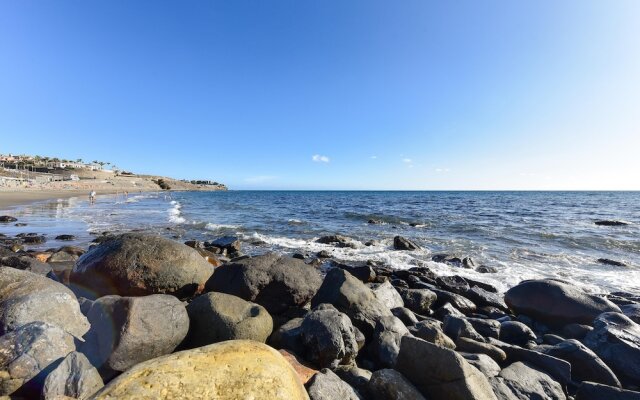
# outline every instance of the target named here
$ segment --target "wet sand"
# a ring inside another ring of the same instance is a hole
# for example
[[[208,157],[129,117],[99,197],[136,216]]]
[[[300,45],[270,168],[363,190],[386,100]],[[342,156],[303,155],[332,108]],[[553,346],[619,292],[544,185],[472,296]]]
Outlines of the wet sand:
[[[43,200],[76,197],[88,197],[88,192],[85,190],[26,190],[24,191],[0,191],[0,210],[7,209],[17,205],[21,205]],[[98,195],[109,194],[113,194],[117,192],[115,190],[111,192],[99,192]]]

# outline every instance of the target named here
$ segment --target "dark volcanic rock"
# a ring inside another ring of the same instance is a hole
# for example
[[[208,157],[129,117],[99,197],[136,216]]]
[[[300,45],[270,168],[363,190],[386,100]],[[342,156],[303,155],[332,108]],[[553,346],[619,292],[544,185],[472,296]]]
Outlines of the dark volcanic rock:
[[[419,314],[425,314],[427,315],[431,312],[430,307],[436,300],[437,296],[433,291],[426,289],[398,289],[400,295],[404,303],[405,307]]]
[[[303,306],[312,298],[322,283],[322,279],[318,271],[313,267],[306,264],[302,260],[270,253],[264,255],[245,259],[217,267],[213,276],[206,282],[206,290],[231,294],[263,306],[272,314],[279,314],[294,306]]]
[[[514,312],[524,314],[545,323],[553,325],[564,325],[571,322],[589,324],[601,313],[611,311],[620,312],[618,306],[603,298],[588,293],[576,286],[552,279],[532,280],[524,281],[507,291],[505,295],[505,301]]]
[[[42,244],[46,242],[46,237],[43,235],[28,235],[21,238],[24,244],[36,245],[37,244]]]
[[[381,369],[373,373],[369,382],[369,393],[371,393],[373,400],[395,400],[399,399],[408,400],[426,400],[415,386],[398,371],[391,369]]]
[[[17,218],[11,216],[3,215],[5,216],[0,216],[0,223],[5,223],[16,222],[17,220]]]
[[[340,235],[329,235],[327,236],[323,236],[316,240],[317,243],[326,244],[332,245],[336,247],[349,247],[353,248],[357,247],[356,242],[351,238]]]
[[[470,338],[477,341],[483,342],[484,339],[465,318],[462,318],[451,315],[444,317],[443,325],[443,329],[446,334],[455,341],[460,337]]]
[[[420,249],[420,246],[406,238],[399,236],[395,236],[393,241],[393,245],[395,250],[416,250]]]
[[[183,341],[189,329],[189,318],[183,304],[175,297],[168,295],[151,295],[142,297],[103,296],[93,303],[87,315],[92,327],[85,337],[86,341],[80,349],[99,370],[105,376],[109,377],[116,371],[124,371],[141,362],[170,353]]]
[[[13,395],[19,398],[38,398],[41,392],[44,381],[49,372],[55,367],[57,362],[75,349],[73,336],[67,333],[57,326],[42,322],[31,322],[19,328],[0,337],[0,396],[7,395]]]
[[[51,323],[78,337],[82,337],[89,330],[89,324],[86,318],[81,314],[78,302],[74,294],[62,284],[37,274],[8,267],[0,267],[0,335],[16,329],[21,326],[34,321],[39,321]]]
[[[603,226],[622,226],[630,224],[628,222],[613,220],[599,220],[594,222],[596,225]]]
[[[355,390],[350,385],[343,381],[334,373],[330,370],[325,368],[313,376],[306,385],[307,391],[311,400],[361,400],[361,398]]]
[[[606,265],[622,267],[626,267],[627,266],[625,263],[609,259],[605,258],[599,258],[597,261],[598,263]]]
[[[574,400],[640,400],[640,392],[620,389],[619,388],[590,382],[583,382],[578,389]]]
[[[104,386],[102,379],[98,372],[83,354],[74,351],[68,354],[62,361],[47,377],[44,383],[42,394],[42,399],[55,399],[64,396],[76,399],[87,399]]]
[[[534,332],[526,325],[517,321],[506,321],[501,324],[499,339],[507,343],[520,346],[524,346],[530,342],[534,342],[537,338]]]
[[[73,235],[67,234],[62,234],[64,235],[59,235],[55,237],[55,240],[66,241],[71,241],[76,239],[77,238]]]
[[[321,304],[305,316],[300,327],[300,336],[307,355],[306,359],[313,362],[320,368],[335,367],[340,364],[348,364],[355,360],[358,353],[358,344],[356,340],[357,332],[347,315],[338,311],[331,304]]]
[[[540,346],[535,349],[545,354],[562,359],[570,363],[572,368],[571,371],[574,380],[583,381],[587,381],[616,386],[620,386],[618,379],[608,366],[593,352],[577,340],[572,339],[561,342],[554,346]]]
[[[31,272],[39,275],[46,276],[51,276],[52,272],[51,266],[46,263],[41,262],[36,259],[29,256],[11,255],[11,256],[0,257],[0,266],[5,266],[22,270]]]
[[[549,400],[565,400],[566,398],[562,386],[548,375],[522,362],[516,362],[501,371],[499,376],[507,387],[510,389],[517,399],[526,400],[532,399]]]
[[[241,249],[241,242],[237,237],[233,236],[224,236],[213,241],[204,243],[204,249],[214,248],[219,249],[223,253],[233,256],[240,253]]]
[[[400,352],[397,359],[396,368],[402,374],[419,389],[421,393],[427,397],[435,399],[466,400],[480,399],[487,400],[496,400],[494,393],[486,377],[479,371],[468,363],[463,357],[452,350],[437,346],[421,339],[405,336],[402,340]]]
[[[92,248],[77,261],[70,277],[71,282],[87,299],[112,294],[127,296],[142,296],[150,294],[170,294],[180,297],[188,297],[200,291],[213,271],[212,266],[195,250],[185,245],[162,237],[135,233],[112,237]]]
[[[587,335],[584,340],[584,344],[592,350],[610,367],[611,367],[621,381],[640,382],[640,326],[624,315],[619,313],[608,312],[600,315],[594,320],[593,324],[594,330]]]
[[[190,324],[187,342],[189,347],[199,347],[226,340],[234,340],[243,339],[256,341],[264,343],[272,332],[273,328],[272,316],[261,306],[232,295],[221,293],[210,292],[199,296],[189,303],[186,309],[189,316]]]

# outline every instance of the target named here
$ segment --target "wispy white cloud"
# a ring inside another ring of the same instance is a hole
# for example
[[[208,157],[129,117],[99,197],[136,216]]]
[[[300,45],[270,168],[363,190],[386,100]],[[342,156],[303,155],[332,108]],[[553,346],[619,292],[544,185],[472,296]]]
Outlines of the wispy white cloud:
[[[322,155],[316,154],[312,156],[312,160],[315,162],[329,163],[330,161],[329,157]]]
[[[369,158],[373,159],[377,159],[378,157],[375,155],[373,155]]]
[[[408,158],[403,158],[402,161],[407,164],[411,164],[413,161],[412,159]]]
[[[244,179],[244,183],[256,184],[268,182],[272,181],[277,179],[277,176],[265,175],[262,175],[258,176],[248,177]]]
[[[437,168],[434,170],[438,173],[445,173],[450,172],[450,169],[448,168]]]

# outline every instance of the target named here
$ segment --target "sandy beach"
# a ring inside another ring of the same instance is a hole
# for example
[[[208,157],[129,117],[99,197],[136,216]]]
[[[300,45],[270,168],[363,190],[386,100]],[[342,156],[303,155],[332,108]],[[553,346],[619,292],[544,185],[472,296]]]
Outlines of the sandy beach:
[[[21,205],[44,200],[77,197],[88,197],[88,192],[85,190],[78,190],[42,190],[38,191],[34,190],[24,191],[4,191],[0,192],[0,209],[6,209],[17,205]],[[99,192],[98,195],[115,194],[116,191]]]

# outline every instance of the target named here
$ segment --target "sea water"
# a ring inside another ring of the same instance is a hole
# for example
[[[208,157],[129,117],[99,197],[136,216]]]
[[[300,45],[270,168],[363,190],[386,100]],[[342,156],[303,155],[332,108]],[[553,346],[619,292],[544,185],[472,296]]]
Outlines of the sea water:
[[[0,225],[0,232],[11,235],[23,232],[45,233],[50,240],[39,248],[54,247],[70,243],[54,241],[55,234],[70,233],[78,238],[70,244],[87,245],[98,233],[137,230],[150,231],[180,240],[211,240],[224,235],[235,235],[242,239],[244,253],[255,254],[273,251],[289,254],[304,253],[311,255],[321,250],[327,250],[337,259],[347,263],[371,260],[400,269],[426,264],[438,274],[469,276],[489,282],[504,290],[524,279],[553,277],[573,282],[594,291],[640,291],[640,192],[458,192],[402,191],[229,191],[225,192],[161,192],[99,197],[95,205],[91,205],[84,199],[68,199],[30,204],[10,211],[28,226]],[[472,257],[476,264],[494,267],[498,272],[487,274],[430,261],[433,255],[443,253]],[[316,243],[318,237],[329,234],[341,234],[357,240],[357,248],[342,248]],[[417,242],[423,249],[409,252],[393,250],[393,238],[397,234]],[[598,226],[593,223],[602,219],[624,220],[630,224],[618,227]],[[626,267],[607,266],[597,262],[601,257],[626,263]]]

